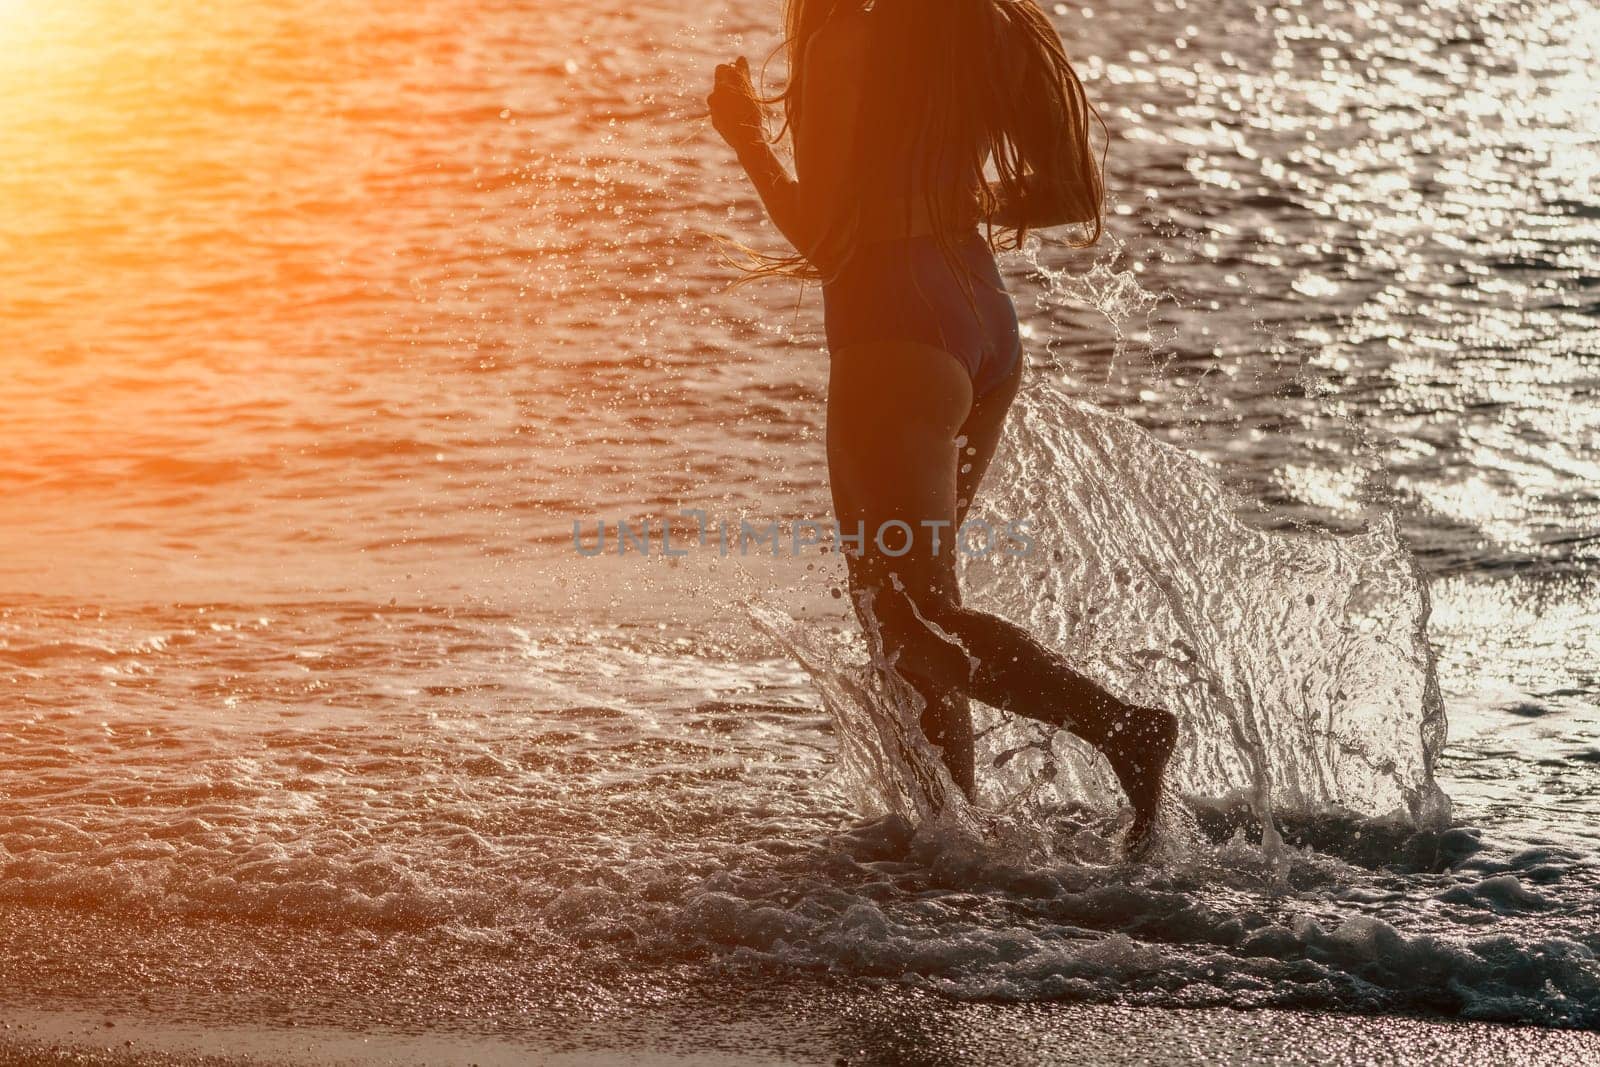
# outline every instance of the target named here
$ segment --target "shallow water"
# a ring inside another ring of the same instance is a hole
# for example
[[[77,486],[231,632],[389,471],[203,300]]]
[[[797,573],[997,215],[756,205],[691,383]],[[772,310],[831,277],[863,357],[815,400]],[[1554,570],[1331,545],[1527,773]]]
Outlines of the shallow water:
[[[1351,778],[1280,770],[1301,748],[1290,730],[1266,764],[1281,850],[1236,802],[1262,795],[1193,703],[1182,775],[1198,804],[1193,841],[1158,864],[1120,864],[1090,770],[1025,813],[1052,858],[862,814],[816,679],[748,615],[748,603],[778,605],[821,645],[847,640],[836,556],[580,556],[571,524],[704,510],[714,520],[826,517],[820,406],[826,369],[814,296],[779,284],[733,289],[708,233],[765,241],[753,200],[699,115],[713,62],[770,45],[768,5],[450,3],[184,6],[0,5],[0,86],[17,105],[0,129],[0,284],[4,524],[0,526],[0,902],[8,914],[0,968],[14,1000],[144,1006],[174,1015],[497,1032],[690,1000],[713,1005],[754,981],[804,999],[877,984],[960,1000],[1419,1012],[1592,1028],[1600,1024],[1596,854],[1600,495],[1596,131],[1588,111],[1600,24],[1585,5],[1347,3],[1057,8],[1057,21],[1111,127],[1116,246],[1093,258],[1051,244],[1008,262],[1036,381],[1006,461],[1034,474],[990,507],[1036,505],[1067,535],[1083,492],[1139,486],[1158,503],[1209,497],[1224,557],[1257,536],[1349,559],[1367,542],[1390,582],[1361,617],[1395,624],[1350,632],[1347,605],[1240,636],[1225,620],[1269,618],[1249,567],[1185,574],[1175,589],[1238,594],[1209,616],[1202,597],[1171,617],[1203,622],[1196,664],[1286,663],[1229,691],[1261,695],[1293,676],[1314,711],[1344,692],[1364,747]],[[1140,661],[1114,618],[1085,631],[1060,598],[1095,608],[1094,567],[1058,567],[1048,583],[974,569],[975,589],[1114,670]],[[1432,770],[1453,811],[1405,800],[1427,792],[1427,650],[1450,729]],[[1192,482],[1161,485],[1162,467],[1094,469],[1096,433],[1115,457],[1171,455]],[[1333,566],[1286,571],[1284,580],[1358,589]],[[1426,580],[1429,650],[1404,644],[1423,608],[1410,560]],[[1262,703],[1257,726],[1288,724],[1281,700]],[[1098,601],[1139,615],[1131,591]]]

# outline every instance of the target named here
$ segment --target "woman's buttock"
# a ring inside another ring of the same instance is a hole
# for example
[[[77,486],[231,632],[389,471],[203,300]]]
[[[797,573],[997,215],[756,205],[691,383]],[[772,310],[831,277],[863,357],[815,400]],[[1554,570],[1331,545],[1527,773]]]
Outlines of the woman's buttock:
[[[895,340],[921,343],[947,351],[965,367],[972,381],[975,397],[981,397],[1007,379],[1021,355],[1017,316],[989,246],[980,234],[973,232],[952,238],[956,262],[953,266],[938,238],[930,234],[864,244],[856,249],[839,275],[824,285],[825,326],[829,350],[836,352],[850,345]]]

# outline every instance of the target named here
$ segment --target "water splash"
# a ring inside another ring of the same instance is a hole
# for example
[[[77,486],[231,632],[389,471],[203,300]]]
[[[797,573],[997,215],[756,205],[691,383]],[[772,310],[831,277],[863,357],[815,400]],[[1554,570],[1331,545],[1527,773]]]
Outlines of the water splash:
[[[1178,792],[1198,800],[1246,802],[1270,831],[1273,812],[1337,811],[1432,826],[1447,818],[1449,803],[1434,781],[1433,767],[1445,737],[1445,718],[1425,631],[1428,609],[1427,589],[1388,517],[1356,536],[1254,529],[1239,517],[1244,502],[1222,485],[1210,463],[1154,438],[1130,421],[1068,397],[1053,382],[1038,379],[1019,399],[1013,433],[997,462],[992,493],[981,508],[991,521],[1027,516],[1036,537],[1035,553],[1028,560],[974,559],[964,578],[971,602],[1021,622],[1069,656],[1081,670],[1121,697],[1170,707],[1183,724],[1170,774]],[[984,776],[985,793],[997,802],[1026,791],[1061,802],[1115,801],[1116,788],[1096,757],[1074,739],[1029,723],[986,713],[980,744],[992,772]]]
[[[943,767],[937,750],[927,741],[920,728],[921,698],[892,668],[872,627],[861,637],[804,627],[774,605],[755,601],[746,606],[755,624],[778,642],[809,672],[833,718],[842,783],[860,810],[890,814],[918,826],[941,822],[958,831],[975,829],[970,807]]]
[[[1110,378],[1117,361],[1137,339],[1156,337],[1155,313],[1164,298],[1143,287],[1134,270],[1115,266],[1125,255],[1126,245],[1110,233],[1102,238],[1105,249],[1082,271],[1048,266],[1040,256],[1045,246],[1037,237],[1030,238],[1020,251],[1021,257],[1042,282],[1035,297],[1040,309],[1087,307],[1100,314],[1112,333],[1113,349],[1106,366],[1106,378]],[[1162,344],[1151,346],[1158,351]]]
[[[1085,827],[1079,810],[1066,820],[1058,818],[1061,808],[1040,806],[1029,789],[973,805],[944,769],[939,752],[926,738],[919,725],[924,701],[893,669],[893,660],[885,655],[868,605],[864,612],[869,624],[862,635],[839,633],[800,623],[777,606],[754,597],[745,607],[755,625],[787,651],[808,672],[833,720],[840,783],[859,811],[884,814],[948,848],[1006,851],[1039,863],[1071,853],[1106,859],[1105,836],[1089,832],[1087,842],[1078,840]]]

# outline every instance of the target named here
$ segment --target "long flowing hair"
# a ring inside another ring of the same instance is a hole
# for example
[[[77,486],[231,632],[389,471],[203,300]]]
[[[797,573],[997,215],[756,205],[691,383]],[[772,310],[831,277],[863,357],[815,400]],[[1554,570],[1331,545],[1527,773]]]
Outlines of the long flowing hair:
[[[949,176],[969,176],[987,239],[994,249],[1019,249],[1028,233],[1027,225],[998,226],[991,216],[1000,206],[1042,202],[1063,207],[1075,224],[1065,238],[1079,248],[1098,242],[1104,222],[1103,146],[1098,156],[1090,138],[1094,125],[1105,135],[1105,124],[1089,100],[1053,25],[1035,0],[871,0],[873,16],[893,23],[877,39],[864,80],[862,107],[848,190],[818,244],[848,257],[863,209],[873,196],[907,198],[918,189],[947,259],[956,266],[955,238],[962,211],[970,211],[973,193]],[[789,77],[781,92],[764,100],[782,106],[784,120],[773,140],[791,139],[798,120],[805,76],[803,57],[810,39],[834,16],[865,7],[863,0],[784,0],[784,51]],[[755,276],[776,274],[826,280],[827,275],[805,254],[773,255],[754,253],[745,268]],[[911,126],[884,136],[880,114]],[[985,174],[985,161],[991,161],[994,177]]]

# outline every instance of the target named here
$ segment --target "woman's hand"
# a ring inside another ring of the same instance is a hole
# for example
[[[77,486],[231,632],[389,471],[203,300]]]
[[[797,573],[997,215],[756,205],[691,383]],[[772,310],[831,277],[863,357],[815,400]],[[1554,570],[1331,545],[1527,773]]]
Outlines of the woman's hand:
[[[749,66],[746,58],[740,55],[734,63],[718,65],[715,70],[713,89],[707,99],[714,128],[736,151],[742,151],[764,141],[763,109],[751,82]]]

